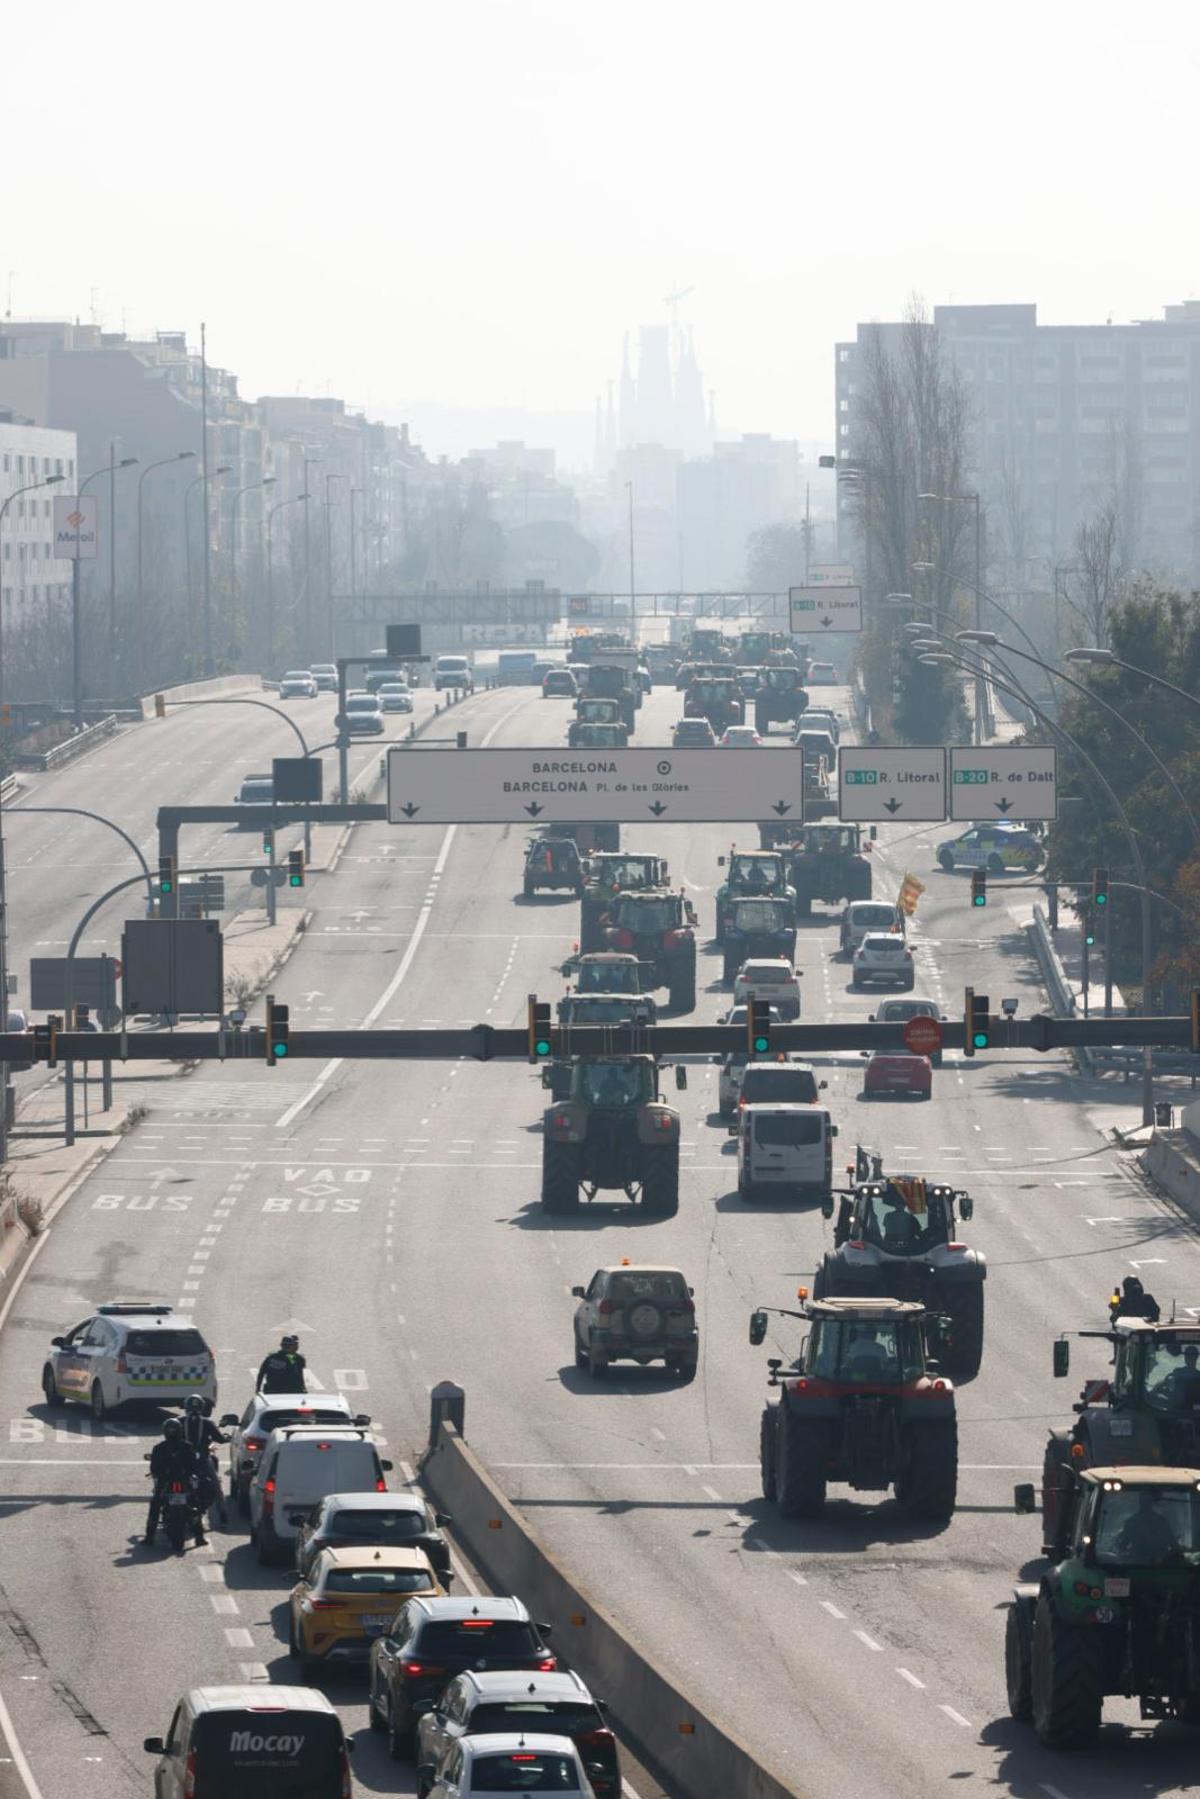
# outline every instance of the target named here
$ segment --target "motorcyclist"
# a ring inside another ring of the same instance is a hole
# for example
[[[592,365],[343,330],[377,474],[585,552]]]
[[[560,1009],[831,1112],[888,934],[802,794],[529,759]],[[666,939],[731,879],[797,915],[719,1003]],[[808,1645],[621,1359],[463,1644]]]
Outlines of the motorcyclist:
[[[164,1422],[162,1439],[149,1454],[150,1473],[153,1485],[144,1541],[148,1546],[154,1543],[165,1487],[176,1480],[186,1483],[203,1478],[202,1464],[194,1448],[184,1440],[183,1429],[179,1419],[171,1417]],[[195,1544],[202,1547],[208,1541],[204,1533],[203,1516],[198,1510],[195,1516]]]
[[[1158,1322],[1160,1318],[1160,1307],[1151,1294],[1147,1292],[1138,1276],[1128,1276],[1123,1279],[1120,1290],[1114,1288],[1109,1304],[1111,1319],[1115,1322],[1118,1317],[1140,1317],[1152,1323]]]
[[[212,1421],[210,1415],[211,1407],[201,1394],[192,1394],[187,1398],[182,1426],[183,1438],[196,1453],[201,1464],[202,1478],[201,1508],[205,1513],[213,1504],[218,1507],[220,1523],[223,1529],[228,1521],[215,1458],[212,1452],[214,1445],[228,1443],[229,1439]]]
[[[256,1392],[306,1393],[305,1375],[306,1360],[299,1352],[299,1338],[292,1334],[286,1334],[281,1338],[280,1349],[265,1357],[258,1372],[256,1383]]]

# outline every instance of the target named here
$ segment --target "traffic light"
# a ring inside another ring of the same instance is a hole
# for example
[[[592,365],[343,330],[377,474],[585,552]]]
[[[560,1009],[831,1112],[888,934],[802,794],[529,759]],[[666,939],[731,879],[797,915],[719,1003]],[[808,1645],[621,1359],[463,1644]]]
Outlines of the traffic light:
[[[302,849],[296,848],[288,852],[288,872],[289,888],[302,888],[305,883],[305,868],[304,853]]]
[[[176,892],[176,862],[174,857],[168,855],[159,857],[158,868],[158,884],[160,897],[170,897]]]
[[[978,1051],[988,1049],[991,1044],[990,1002],[988,996],[978,995],[969,986],[965,991],[964,1024],[964,1054],[969,1057]]]
[[[1097,909],[1107,906],[1109,898],[1109,872],[1107,868],[1096,868],[1093,875],[1092,890],[1092,903]]]
[[[1082,918],[1082,926],[1084,942],[1087,947],[1093,947],[1096,941],[1094,916],[1091,909],[1087,907]]]
[[[163,719],[166,715],[166,706],[164,693],[155,693],[154,700],[155,716]]]
[[[1194,1053],[1200,1054],[1200,987],[1194,987],[1191,993],[1191,1048]]]
[[[76,1004],[74,1011],[74,1030],[83,1031],[87,1030],[91,1016],[91,1006],[86,1004]]]
[[[982,868],[977,868],[972,871],[971,884],[971,895],[973,907],[984,907],[987,903],[987,878],[986,871]]]
[[[275,1002],[274,995],[266,995],[266,1061],[269,1066],[274,1066],[277,1061],[286,1058],[289,1052],[289,1006]]]
[[[34,1044],[34,1062],[45,1061],[49,1068],[54,1068],[57,1064],[57,1037],[61,1021],[58,1017],[51,1015],[44,1024],[35,1024],[33,1028]]]
[[[274,830],[270,827],[264,827],[262,838],[262,852],[266,856],[274,860]]]
[[[752,1058],[760,1058],[768,1056],[770,1052],[770,1003],[764,1000],[752,998],[747,1001],[747,1047]]]
[[[528,995],[528,1055],[530,1062],[544,1061],[552,1055],[551,1010],[549,1003],[538,1001],[534,994]]]

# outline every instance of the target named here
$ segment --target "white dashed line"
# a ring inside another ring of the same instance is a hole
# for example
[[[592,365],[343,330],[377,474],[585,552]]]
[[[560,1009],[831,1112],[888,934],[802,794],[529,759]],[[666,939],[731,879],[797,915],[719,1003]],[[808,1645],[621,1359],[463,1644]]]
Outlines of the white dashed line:
[[[913,1687],[919,1690],[925,1690],[925,1683],[914,1674],[906,1668],[898,1666],[895,1671],[907,1682]]]
[[[846,1614],[839,1609],[829,1601],[823,1600],[819,1602],[822,1608],[832,1617],[840,1621],[845,1621]]]
[[[882,1652],[883,1646],[872,1638],[864,1631],[860,1629],[855,1629],[853,1633],[857,1639],[861,1641],[868,1649],[874,1652]]]
[[[938,1708],[952,1721],[962,1727],[969,1729],[971,1728],[970,1722],[952,1707],[946,1704],[939,1704]]]

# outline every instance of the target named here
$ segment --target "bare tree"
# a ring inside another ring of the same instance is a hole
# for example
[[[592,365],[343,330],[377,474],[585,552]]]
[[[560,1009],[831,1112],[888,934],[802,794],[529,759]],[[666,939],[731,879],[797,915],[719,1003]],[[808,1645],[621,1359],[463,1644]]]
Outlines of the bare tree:
[[[1111,493],[1077,529],[1073,547],[1075,580],[1066,594],[1067,602],[1083,627],[1088,643],[1103,647],[1108,637],[1108,615],[1123,586],[1121,546],[1122,531],[1120,502]]]

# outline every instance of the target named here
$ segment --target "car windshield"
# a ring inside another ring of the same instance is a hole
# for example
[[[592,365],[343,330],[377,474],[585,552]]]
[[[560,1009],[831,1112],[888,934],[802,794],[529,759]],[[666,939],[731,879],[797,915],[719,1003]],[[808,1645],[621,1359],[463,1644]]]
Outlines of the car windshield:
[[[410,1540],[426,1533],[427,1525],[423,1513],[405,1509],[392,1511],[382,1510],[359,1511],[349,1510],[337,1511],[325,1526],[322,1534],[331,1537],[344,1537],[371,1542],[376,1541],[391,1543]]]
[[[300,1410],[296,1409],[273,1409],[262,1412],[257,1419],[257,1429],[268,1434],[276,1429],[299,1425],[345,1425],[349,1420],[346,1412],[316,1408]]]
[[[931,1195],[924,1180],[890,1182],[881,1190],[874,1190],[863,1196],[862,1228],[865,1240],[890,1253],[907,1254],[938,1242],[944,1242],[948,1235],[943,1201],[940,1195]]]
[[[556,1793],[580,1791],[574,1755],[517,1750],[500,1754],[490,1754],[478,1757],[471,1763],[470,1790],[473,1794],[512,1793]]]
[[[869,933],[864,937],[861,947],[862,951],[869,955],[898,955],[903,952],[905,945],[899,934]]]
[[[773,933],[787,929],[786,909],[781,902],[766,900],[741,900],[732,908],[732,922],[734,930],[744,933]]]
[[[730,870],[730,883],[744,890],[762,889],[767,890],[783,884],[782,862],[778,856],[753,857],[749,856],[734,856]]]
[[[582,992],[611,992],[627,994],[639,993],[639,969],[632,963],[585,964],[580,967],[578,985]]]
[[[743,979],[758,986],[792,982],[794,978],[794,970],[787,963],[769,963],[751,962],[745,967]]]
[[[405,1594],[428,1592],[435,1583],[431,1574],[424,1569],[379,1567],[364,1569],[333,1568],[327,1571],[321,1584],[323,1593],[340,1593],[354,1595]]]
[[[348,712],[372,712],[378,709],[378,703],[374,696],[365,694],[360,696],[349,696],[346,702],[346,708]]]
[[[287,681],[308,681],[311,677],[310,671],[293,670],[286,673],[283,678]]]
[[[619,925],[638,934],[658,933],[672,928],[677,922],[676,901],[665,897],[660,899],[641,900],[631,899],[620,902],[617,915]]]
[[[581,1076],[582,1095],[589,1104],[603,1108],[615,1108],[638,1105],[646,1096],[642,1064],[599,1063],[583,1065]]]
[[[1145,1367],[1145,1395],[1147,1404],[1158,1411],[1189,1411],[1200,1405],[1200,1344],[1197,1339],[1158,1335],[1148,1349]]]
[[[777,1067],[760,1067],[748,1069],[743,1082],[742,1097],[748,1104],[759,1102],[790,1103],[812,1103],[816,1100],[818,1091],[815,1077],[810,1071],[781,1065]]]
[[[916,1379],[924,1372],[918,1334],[914,1327],[887,1320],[860,1322],[849,1320],[822,1320],[816,1352],[809,1371],[824,1378],[855,1383],[894,1383]]]
[[[273,796],[273,779],[250,779],[243,782],[239,798],[242,803],[270,803]]]
[[[925,1000],[890,1000],[882,1003],[877,1016],[880,1022],[904,1022],[917,1016],[937,1018],[941,1016],[934,1002]]]
[[[679,1272],[667,1270],[641,1271],[630,1270],[614,1274],[609,1282],[608,1296],[619,1304],[626,1305],[641,1301],[660,1302],[682,1301],[688,1298],[685,1281]]]
[[[1101,1493],[1094,1537],[1096,1561],[1105,1566],[1137,1565],[1154,1566],[1200,1553],[1200,1495],[1192,1485],[1166,1486],[1156,1484],[1136,1487],[1120,1487]]]

